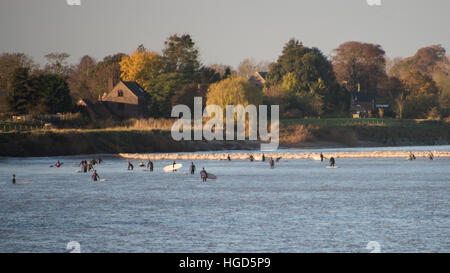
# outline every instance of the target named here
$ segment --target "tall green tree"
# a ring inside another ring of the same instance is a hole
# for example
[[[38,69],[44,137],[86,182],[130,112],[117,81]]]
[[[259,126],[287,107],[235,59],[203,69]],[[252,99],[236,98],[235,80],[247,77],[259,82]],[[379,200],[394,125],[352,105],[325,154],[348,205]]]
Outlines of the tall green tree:
[[[349,99],[337,82],[334,73],[331,63],[322,53],[319,49],[306,47],[300,42],[292,38],[284,47],[282,53],[278,58],[276,62],[271,64],[269,68],[270,69],[266,77],[266,87],[269,88],[272,86],[283,85],[286,90],[292,97],[292,101],[298,101],[296,107],[304,108],[306,105],[313,104],[317,116],[321,113],[347,112]]]
[[[165,42],[165,47],[163,50],[163,55],[164,71],[167,73],[178,73],[183,77],[189,79],[193,79],[198,71],[201,65],[199,59],[199,52],[193,40],[190,35],[184,34],[180,36],[176,34],[169,37]]]
[[[38,98],[38,108],[40,112],[52,114],[70,112],[73,110],[73,104],[72,99],[70,95],[70,90],[66,81],[64,77],[56,74],[42,74],[36,78],[35,82],[36,86],[35,87],[37,92]]]
[[[8,95],[7,99],[8,109],[11,111],[22,114],[25,114],[29,112],[37,105],[38,95],[35,89],[35,84],[34,80],[30,75],[30,69],[25,67],[19,67],[14,71],[13,75],[11,91]]]

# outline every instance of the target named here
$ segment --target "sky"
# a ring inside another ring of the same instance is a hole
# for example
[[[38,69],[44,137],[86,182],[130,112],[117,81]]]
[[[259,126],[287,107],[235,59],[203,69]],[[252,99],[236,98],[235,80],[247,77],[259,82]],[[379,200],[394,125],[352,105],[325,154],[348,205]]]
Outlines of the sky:
[[[141,44],[149,49],[161,52],[166,38],[173,34],[190,34],[200,51],[202,63],[207,65],[218,63],[236,66],[245,58],[252,58],[258,61],[275,61],[280,54],[285,43],[291,38],[299,39],[305,46],[318,47],[327,57],[342,43],[348,41],[359,41],[380,44],[386,52],[388,57],[407,57],[413,55],[421,47],[440,44],[450,51],[450,0],[381,0],[381,6],[369,6],[367,2],[375,0],[196,0],[0,0],[0,52],[24,52],[41,64],[45,63],[44,55],[53,52],[66,52],[71,55],[70,62],[77,63],[83,55],[89,55],[100,61],[105,56],[121,52],[129,54]],[[66,2],[81,1],[81,5],[70,5]]]

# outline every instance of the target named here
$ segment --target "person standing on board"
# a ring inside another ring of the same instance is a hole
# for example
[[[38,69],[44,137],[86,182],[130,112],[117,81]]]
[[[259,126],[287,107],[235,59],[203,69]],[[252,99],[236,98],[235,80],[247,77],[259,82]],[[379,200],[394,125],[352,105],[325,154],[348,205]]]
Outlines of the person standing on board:
[[[335,165],[335,161],[334,157],[331,157],[329,163],[330,161],[330,167],[334,167]]]
[[[324,158],[324,156],[322,152],[321,151],[320,156],[321,162],[323,162]]]
[[[175,169],[176,162],[174,160],[172,165],[173,167],[173,172],[174,172],[178,171]]]
[[[207,180],[207,173],[205,169],[204,168],[203,166],[201,173],[200,171],[200,173],[202,180],[202,182],[206,182]]]

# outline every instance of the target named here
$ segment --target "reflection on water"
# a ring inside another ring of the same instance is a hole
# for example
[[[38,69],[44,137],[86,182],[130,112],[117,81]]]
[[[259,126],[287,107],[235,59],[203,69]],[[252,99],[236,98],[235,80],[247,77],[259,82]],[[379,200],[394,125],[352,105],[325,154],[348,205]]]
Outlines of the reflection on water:
[[[104,164],[96,166],[101,178],[108,178],[107,182],[92,182],[89,174],[80,174],[74,163],[80,161],[81,157],[0,159],[0,252],[65,252],[67,242],[76,241],[80,243],[82,252],[367,252],[366,246],[369,241],[380,242],[382,252],[450,252],[450,159],[439,159],[432,162],[422,159],[411,162],[401,159],[338,159],[339,169],[325,169],[325,163],[309,160],[291,160],[278,162],[275,169],[269,169],[269,162],[225,161],[196,161],[197,171],[203,167],[220,178],[202,183],[199,175],[186,175],[190,162],[176,162],[184,165],[180,172],[165,174],[161,169],[172,162],[155,161],[155,173],[147,172],[135,165],[135,171],[127,171],[126,159],[104,158]],[[11,185],[12,173],[17,173],[17,181],[29,181],[30,185]],[[408,147],[407,150],[437,150],[436,147]],[[59,159],[65,163],[62,168],[49,168]],[[346,152],[352,149],[332,149]]]

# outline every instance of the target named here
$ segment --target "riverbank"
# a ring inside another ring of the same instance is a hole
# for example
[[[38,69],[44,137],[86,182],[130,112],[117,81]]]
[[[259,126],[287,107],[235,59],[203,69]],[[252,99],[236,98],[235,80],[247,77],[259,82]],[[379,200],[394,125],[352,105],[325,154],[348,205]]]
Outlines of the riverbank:
[[[261,144],[257,141],[173,141],[169,130],[111,129],[81,130],[64,129],[66,130],[39,130],[27,132],[16,132],[0,133],[0,156],[11,157],[58,156],[89,154],[122,154],[145,153],[168,153],[206,151],[237,150],[259,150]],[[443,122],[425,121],[421,122],[413,121],[379,120],[321,119],[282,121],[280,128],[280,148],[296,148],[300,149],[317,148],[358,147],[416,146],[423,145],[445,145],[450,144],[450,124]]]

